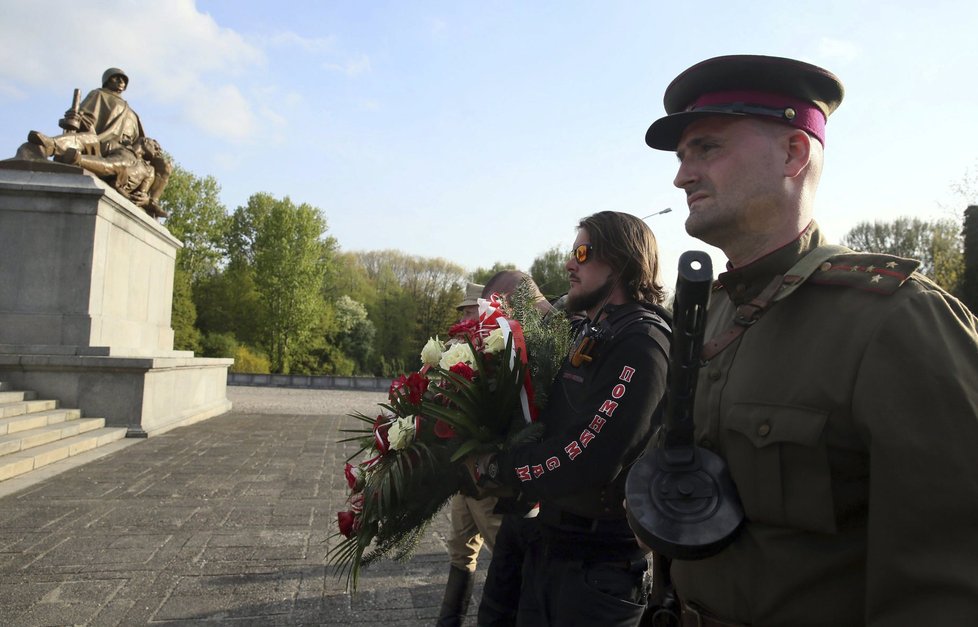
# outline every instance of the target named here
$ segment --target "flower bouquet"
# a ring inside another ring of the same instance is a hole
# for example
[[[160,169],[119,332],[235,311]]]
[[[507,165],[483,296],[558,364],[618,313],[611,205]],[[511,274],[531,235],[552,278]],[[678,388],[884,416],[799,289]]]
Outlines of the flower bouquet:
[[[533,421],[542,404],[542,398],[568,350],[571,327],[561,312],[544,316],[530,303],[529,290],[521,285],[505,303],[498,295],[479,301],[479,319],[453,325],[446,342],[431,338],[421,352],[422,369],[399,377],[391,385],[388,401],[376,417],[358,413],[349,415],[360,422],[358,428],[344,430],[361,446],[346,463],[345,473],[350,491],[347,510],[338,513],[339,543],[329,554],[328,561],[339,568],[339,576],[346,575],[348,589],[356,590],[361,568],[380,558],[405,559],[411,555],[429,525],[445,502],[469,482],[461,460],[471,453],[499,451],[508,446],[539,437],[542,426]]]

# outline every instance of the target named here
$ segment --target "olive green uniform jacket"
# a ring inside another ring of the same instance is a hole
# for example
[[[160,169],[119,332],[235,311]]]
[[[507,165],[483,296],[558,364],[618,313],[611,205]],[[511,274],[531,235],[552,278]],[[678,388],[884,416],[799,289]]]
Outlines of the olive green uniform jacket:
[[[917,262],[881,255],[849,253],[830,258],[701,369],[695,403],[697,444],[716,451],[726,460],[744,506],[747,522],[734,543],[714,557],[697,561],[673,561],[672,574],[679,595],[722,618],[755,625],[978,625],[978,334],[975,317],[960,302],[914,271]],[[748,266],[721,274],[709,307],[706,340],[731,326],[736,307],[757,296],[776,274],[784,274],[823,240],[814,222],[796,241]]]

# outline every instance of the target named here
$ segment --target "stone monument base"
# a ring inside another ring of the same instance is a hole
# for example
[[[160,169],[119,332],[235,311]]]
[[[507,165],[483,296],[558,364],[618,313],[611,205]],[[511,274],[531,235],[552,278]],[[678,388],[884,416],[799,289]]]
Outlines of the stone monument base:
[[[82,409],[85,416],[106,418],[105,427],[127,427],[127,437],[144,437],[161,433],[224,413],[231,409],[231,403],[226,397],[227,369],[234,360],[185,357],[99,357],[56,355],[18,355],[0,354],[0,380],[11,383],[15,388],[37,392],[39,397],[57,399],[62,406]]]
[[[234,360],[194,358],[191,351],[174,351],[171,312],[175,256],[181,245],[163,226],[99,179],[79,168],[46,162],[0,161],[0,380],[60,402],[62,406],[81,409],[85,416],[106,418],[106,426],[127,427],[129,436],[143,437],[218,415],[231,409],[226,396],[227,370]]]

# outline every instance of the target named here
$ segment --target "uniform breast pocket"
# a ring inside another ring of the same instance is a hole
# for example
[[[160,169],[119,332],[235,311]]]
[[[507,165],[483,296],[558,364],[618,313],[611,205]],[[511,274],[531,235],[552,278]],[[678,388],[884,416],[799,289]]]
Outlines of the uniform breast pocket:
[[[828,416],[826,411],[800,407],[737,403],[724,422],[724,447],[731,474],[737,486],[747,517],[755,522],[829,533],[836,531],[834,505],[824,431]]]

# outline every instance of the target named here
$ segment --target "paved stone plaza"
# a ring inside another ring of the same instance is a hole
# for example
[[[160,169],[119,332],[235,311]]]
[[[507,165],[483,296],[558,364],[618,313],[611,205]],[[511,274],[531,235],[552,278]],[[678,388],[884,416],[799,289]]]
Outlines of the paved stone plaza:
[[[38,482],[16,485],[17,491],[0,497],[0,626],[194,624],[273,625],[433,625],[449,569],[444,539],[448,529],[447,507],[439,516],[414,557],[406,563],[381,562],[363,571],[358,594],[350,596],[324,559],[347,490],[342,468],[353,447],[337,444],[347,411],[371,411],[385,395],[360,392],[228,387],[233,412],[144,440],[128,440],[112,453]],[[484,551],[469,621],[472,625],[488,557]]]

